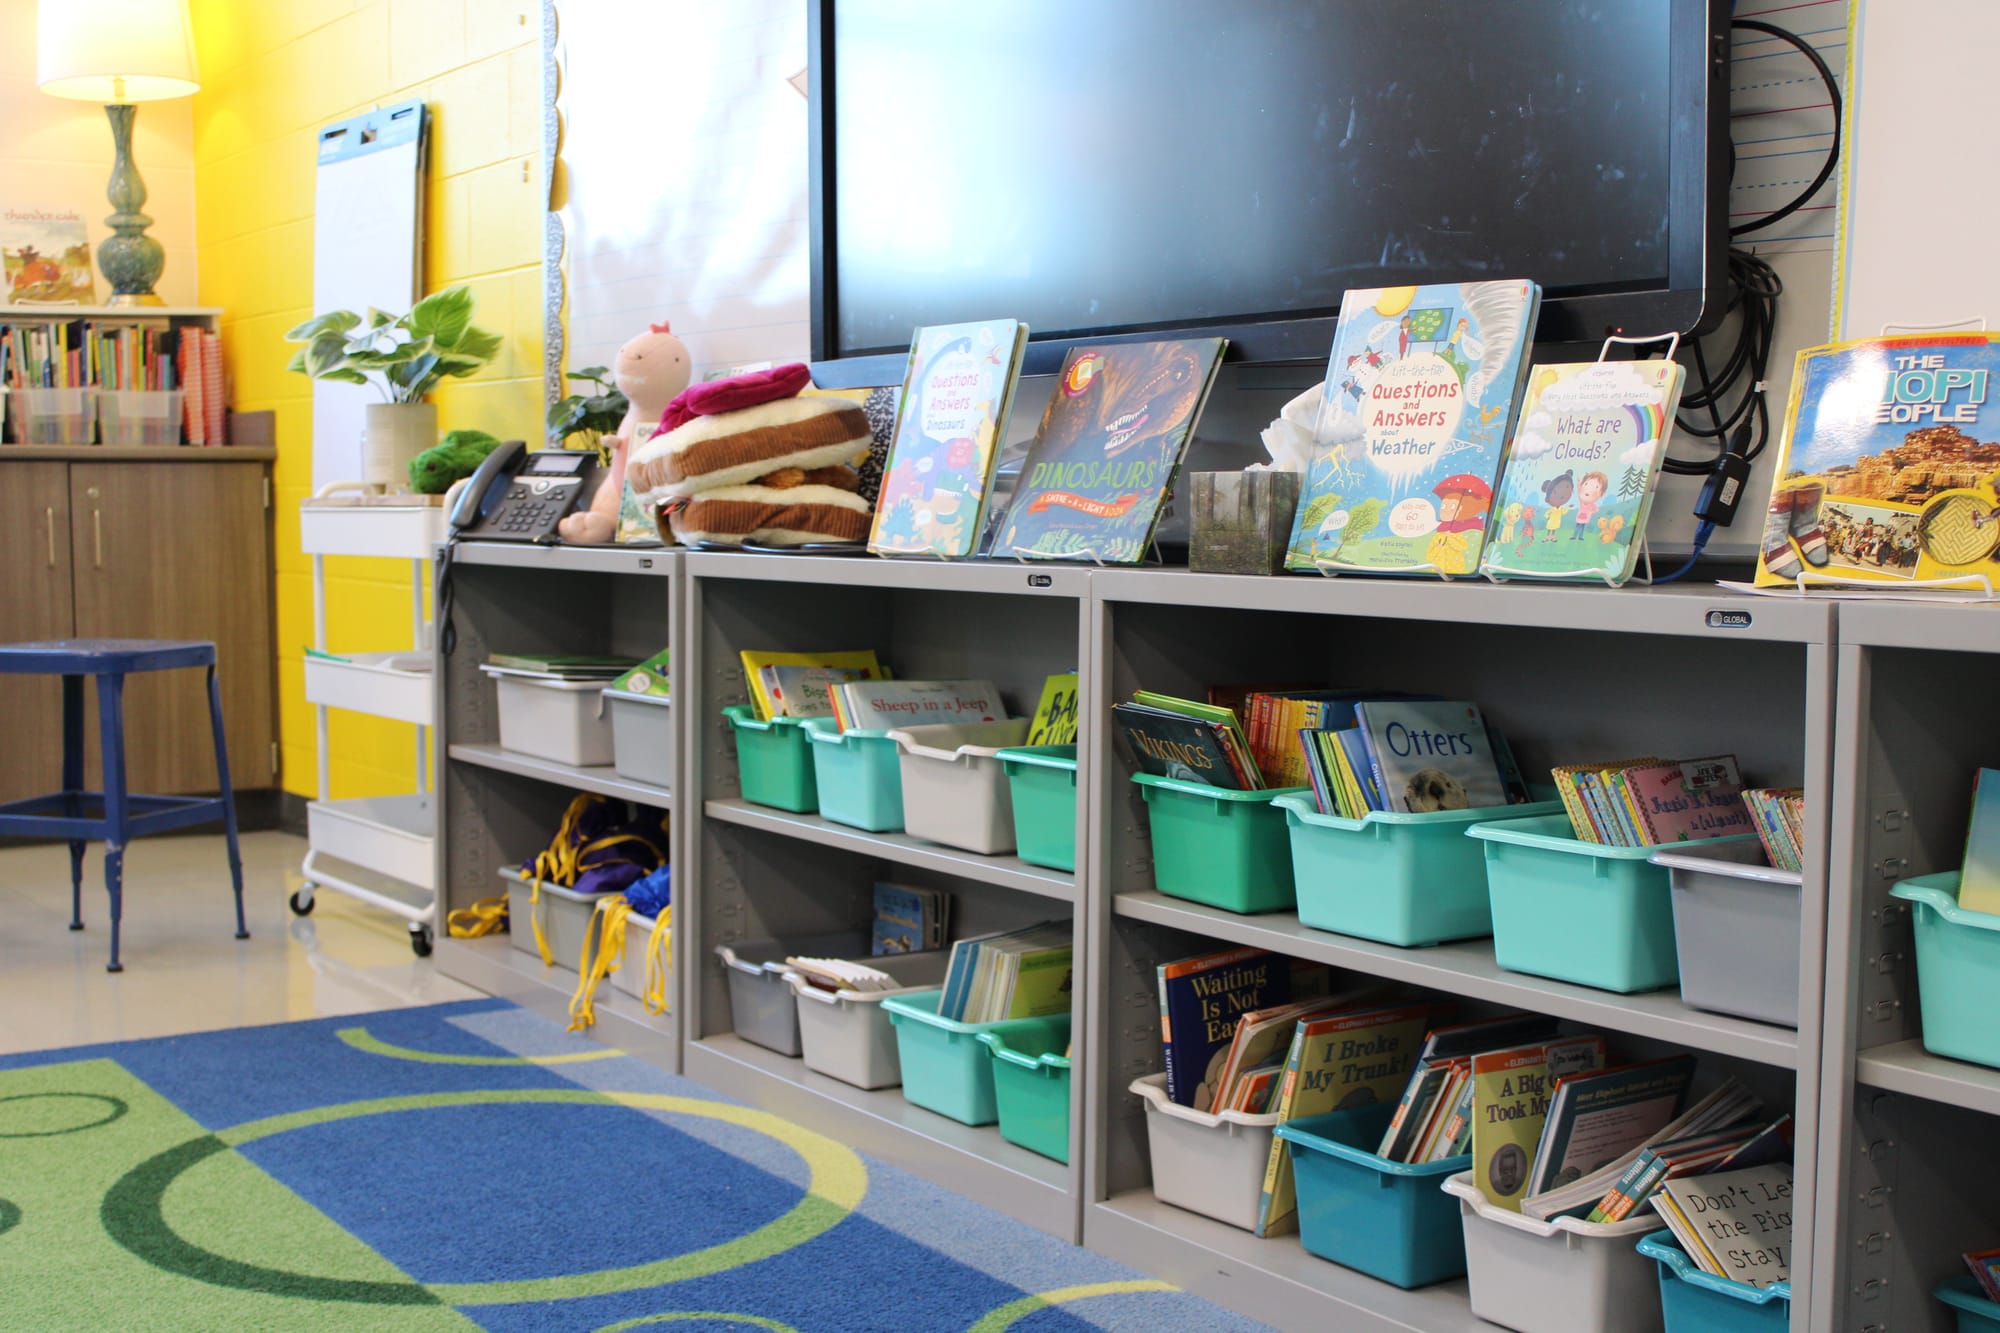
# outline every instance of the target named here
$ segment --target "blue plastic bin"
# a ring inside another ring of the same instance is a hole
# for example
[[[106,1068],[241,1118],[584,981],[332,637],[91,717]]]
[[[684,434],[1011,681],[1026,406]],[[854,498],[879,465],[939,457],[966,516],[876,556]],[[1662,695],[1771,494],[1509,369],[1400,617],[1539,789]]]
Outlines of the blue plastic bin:
[[[1923,1044],[1933,1054],[2000,1068],[2000,1028],[1992,1023],[1992,997],[2000,991],[2000,916],[1958,907],[1959,872],[1946,872],[1905,880],[1891,888],[1891,895],[1911,902]]]
[[[1957,1311],[1957,1333],[2000,1333],[2000,1305],[1987,1299],[1975,1280],[1966,1274],[1948,1279],[1933,1290],[1936,1299]]]
[[[1071,1022],[1069,1015],[1005,1020],[995,1023],[969,1024],[942,1018],[936,1013],[942,990],[932,990],[890,997],[882,1002],[896,1033],[905,1100],[970,1126],[993,1124],[999,1119],[991,1055],[978,1036],[995,1031],[1022,1049],[1060,1049],[1067,1043]]]
[[[1274,798],[1308,790],[1295,788],[1242,791],[1219,788],[1196,782],[1135,773],[1148,809],[1155,885],[1158,892],[1239,913],[1254,913],[1294,909],[1296,905],[1292,860],[1286,836],[1285,813],[1272,803]]]
[[[1637,1242],[1638,1251],[1657,1262],[1665,1333],[1786,1333],[1790,1325],[1791,1292],[1787,1281],[1763,1288],[1702,1272],[1687,1256],[1669,1229],[1648,1234]]]
[[[733,732],[738,761],[740,789],[745,801],[799,813],[816,813],[818,806],[818,792],[803,721],[795,718],[758,719],[754,709],[747,705],[730,705],[721,710]]]
[[[852,729],[843,732],[833,718],[816,717],[803,720],[811,754],[819,800],[819,813],[828,820],[872,832],[902,831],[904,824],[902,786],[898,747],[885,730]]]
[[[1645,991],[1676,984],[1679,977],[1669,871],[1648,861],[1657,847],[1620,847],[1586,843],[1574,837],[1568,817],[1560,814],[1473,824],[1466,832],[1483,843],[1492,913],[1495,960],[1502,968],[1621,993]]]
[[[1286,813],[1300,921],[1309,927],[1406,947],[1491,935],[1492,911],[1481,845],[1463,836],[1468,826],[1503,814],[1510,818],[1562,813],[1559,800],[1504,807],[1420,813],[1371,812],[1358,820],[1320,813],[1310,792],[1277,797],[1275,804]]]
[[[1464,1276],[1467,1266],[1459,1203],[1440,1189],[1444,1178],[1472,1166],[1469,1153],[1430,1164],[1406,1164],[1388,1160],[1373,1153],[1394,1115],[1395,1104],[1385,1103],[1322,1114],[1277,1125],[1277,1136],[1291,1143],[1301,1241],[1309,1252],[1403,1288],[1416,1288]]]

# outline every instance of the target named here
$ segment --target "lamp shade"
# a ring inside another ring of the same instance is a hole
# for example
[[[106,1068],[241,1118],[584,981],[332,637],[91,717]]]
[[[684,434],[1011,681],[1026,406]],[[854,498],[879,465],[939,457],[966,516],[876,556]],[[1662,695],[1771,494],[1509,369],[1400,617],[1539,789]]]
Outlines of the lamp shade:
[[[38,85],[43,92],[62,97],[106,103],[130,103],[184,97],[199,90],[196,53],[186,0],[38,0]]]

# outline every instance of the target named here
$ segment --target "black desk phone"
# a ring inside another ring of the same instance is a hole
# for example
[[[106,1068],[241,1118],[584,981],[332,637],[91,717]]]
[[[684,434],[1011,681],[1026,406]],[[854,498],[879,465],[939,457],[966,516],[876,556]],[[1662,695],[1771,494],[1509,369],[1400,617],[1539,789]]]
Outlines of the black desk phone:
[[[557,543],[556,526],[563,517],[588,505],[604,475],[593,452],[550,449],[529,452],[522,440],[504,442],[484,459],[455,504],[448,519],[455,535],[466,539],[519,541],[547,544]]]

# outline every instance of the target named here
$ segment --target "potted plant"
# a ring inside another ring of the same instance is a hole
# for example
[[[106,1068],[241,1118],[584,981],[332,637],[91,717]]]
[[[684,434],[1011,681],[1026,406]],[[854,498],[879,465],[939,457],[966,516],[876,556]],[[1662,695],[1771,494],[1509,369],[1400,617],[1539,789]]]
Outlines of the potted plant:
[[[495,359],[502,337],[471,324],[473,303],[469,288],[461,285],[429,295],[400,317],[370,307],[364,316],[350,311],[328,311],[289,330],[286,340],[302,344],[287,369],[321,380],[362,385],[375,384],[385,401],[367,404],[364,480],[373,485],[395,486],[407,479],[409,462],[438,441],[437,408],[424,398],[447,377],[462,378],[476,373]]]
[[[611,373],[607,367],[599,366],[566,373],[566,379],[595,385],[595,393],[571,393],[552,404],[548,410],[546,424],[551,437],[566,445],[570,439],[579,435],[598,452],[601,462],[610,463],[608,451],[601,442],[602,437],[618,430],[629,407],[625,394],[608,378]]]

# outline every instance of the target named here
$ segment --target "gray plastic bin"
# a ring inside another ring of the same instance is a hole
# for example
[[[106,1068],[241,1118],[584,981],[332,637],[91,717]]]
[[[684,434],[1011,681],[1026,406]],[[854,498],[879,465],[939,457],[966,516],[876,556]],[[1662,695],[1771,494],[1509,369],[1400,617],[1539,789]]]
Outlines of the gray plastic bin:
[[[597,900],[603,895],[585,894],[544,882],[541,888],[538,907],[531,906],[531,882],[519,871],[509,866],[498,871],[507,886],[510,939],[514,947],[532,955],[538,954],[531,918],[538,913],[553,965],[575,973]]]
[[[610,717],[614,769],[621,777],[670,790],[675,782],[675,760],[671,700],[662,696],[605,689],[602,695]]]
[[[1686,844],[1651,854],[1650,861],[1669,870],[1682,999],[1689,1007],[1797,1028],[1800,979],[1801,874],[1764,865],[1761,845],[1754,841]]]
[[[480,668],[495,682],[499,743],[505,749],[577,767],[609,766],[613,759],[611,723],[605,712],[602,683],[598,681],[567,681],[486,665]]]
[[[640,999],[644,987],[647,947],[655,924],[654,919],[634,913],[627,915],[625,943],[620,966],[609,978],[615,989],[635,999]],[[662,949],[668,961],[667,1003],[670,1011],[673,1007],[670,940],[663,940]]]
[[[786,976],[785,957],[794,956],[842,958],[867,956],[871,944],[867,935],[859,931],[826,936],[773,940],[740,941],[733,945],[717,945],[715,951],[726,971],[733,1030],[742,1039],[794,1058],[802,1054],[797,1002]]]
[[[1128,1089],[1144,1100],[1153,1190],[1159,1200],[1245,1230],[1255,1230],[1264,1178],[1279,1116],[1275,1114],[1253,1115],[1233,1110],[1211,1114],[1172,1102],[1166,1095],[1164,1073],[1135,1080]]]
[[[1491,1206],[1473,1183],[1471,1171],[1450,1177],[1442,1188],[1459,1200],[1464,1232],[1471,1312],[1478,1318],[1523,1333],[1663,1333],[1663,1318],[1654,1262],[1635,1249],[1638,1239],[1659,1227],[1659,1218],[1650,1209],[1618,1223],[1594,1224],[1567,1217],[1544,1222]]]
[[[948,949],[878,956],[856,956],[853,960],[889,973],[903,984],[895,990],[830,992],[812,986],[794,971],[784,974],[796,998],[803,1058],[808,1068],[867,1090],[898,1086],[902,1080],[898,1041],[892,1021],[880,1002],[887,997],[915,990],[936,989],[943,981],[949,960]]]
[[[1016,848],[1010,785],[997,751],[1023,743],[1030,723],[1026,718],[1006,721],[923,725],[889,731],[888,736],[898,744],[905,831],[912,836],[985,855],[1012,853]]]

